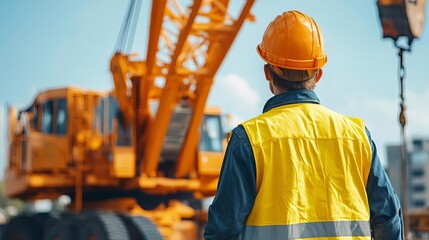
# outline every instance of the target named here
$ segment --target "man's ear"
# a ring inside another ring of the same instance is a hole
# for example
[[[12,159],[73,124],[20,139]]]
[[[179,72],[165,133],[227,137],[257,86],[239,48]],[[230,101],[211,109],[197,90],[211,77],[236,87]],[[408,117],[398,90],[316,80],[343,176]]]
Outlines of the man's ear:
[[[323,74],[323,73],[322,69],[319,69],[317,75],[315,79],[315,81],[317,84],[320,80]]]
[[[268,64],[266,64],[265,63],[264,68],[265,77],[267,81],[271,81],[272,79],[272,75],[271,71],[268,66]]]

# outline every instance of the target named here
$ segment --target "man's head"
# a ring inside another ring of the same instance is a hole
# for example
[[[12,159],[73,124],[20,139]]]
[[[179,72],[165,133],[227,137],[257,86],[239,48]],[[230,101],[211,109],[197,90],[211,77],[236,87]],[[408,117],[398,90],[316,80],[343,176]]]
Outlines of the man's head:
[[[264,34],[262,41],[257,47],[257,51],[261,58],[268,63],[264,67],[266,79],[270,82],[270,86],[274,94],[290,90],[301,89],[314,89],[315,85],[320,79],[322,75],[322,68],[327,61],[327,56],[323,49],[323,36],[316,22],[310,17],[298,11],[287,11],[275,18],[268,26]]]

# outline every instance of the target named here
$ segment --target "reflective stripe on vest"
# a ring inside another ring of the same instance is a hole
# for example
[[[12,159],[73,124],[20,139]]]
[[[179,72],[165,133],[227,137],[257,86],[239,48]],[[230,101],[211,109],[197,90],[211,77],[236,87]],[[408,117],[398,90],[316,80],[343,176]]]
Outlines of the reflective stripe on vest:
[[[336,221],[334,222],[319,222],[303,223],[287,225],[256,226],[246,226],[244,234],[242,235],[242,239],[247,240],[253,240],[282,239],[292,239],[311,238],[334,237],[366,237],[370,238],[371,234],[370,229],[370,223],[366,221]]]

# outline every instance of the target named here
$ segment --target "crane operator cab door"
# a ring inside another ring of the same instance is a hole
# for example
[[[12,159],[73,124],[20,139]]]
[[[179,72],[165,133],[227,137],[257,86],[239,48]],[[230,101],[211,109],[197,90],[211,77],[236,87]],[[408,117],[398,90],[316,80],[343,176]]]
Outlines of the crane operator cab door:
[[[132,128],[131,123],[126,123],[122,114],[120,111],[118,101],[110,94],[101,98],[95,110],[94,127],[97,132],[102,135],[103,143],[103,156],[107,159],[110,171],[113,176],[121,178],[130,178],[135,176],[136,172],[134,147],[133,149]]]
[[[201,124],[200,131],[200,138],[198,158],[198,171],[200,175],[204,176],[208,176],[217,177],[221,168],[226,142],[224,135],[225,135],[222,129],[222,125],[220,111],[218,108],[210,107],[206,107],[204,116]]]
[[[39,105],[39,107],[41,114],[39,115],[41,138],[43,145],[43,158],[38,159],[34,158],[34,161],[40,161],[38,165],[42,168],[57,169],[66,169],[69,156],[69,139],[67,136],[67,101],[65,96],[63,97],[59,97],[48,99]]]
[[[22,126],[30,126],[23,129],[24,133],[20,146],[20,156],[23,169],[27,169],[28,171],[39,172],[62,170],[66,169],[70,155],[70,146],[69,139],[67,135],[68,131],[68,119],[67,96],[66,91],[60,90],[49,90],[39,94],[31,107],[21,113],[19,118],[23,119]],[[28,121],[28,123],[23,122]]]

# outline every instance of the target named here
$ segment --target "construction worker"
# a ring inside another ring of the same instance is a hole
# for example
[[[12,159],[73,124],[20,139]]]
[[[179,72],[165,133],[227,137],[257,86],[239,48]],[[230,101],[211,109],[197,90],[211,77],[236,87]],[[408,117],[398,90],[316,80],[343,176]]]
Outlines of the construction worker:
[[[209,214],[204,236],[206,240],[235,239],[269,240],[278,239],[359,239],[392,240],[403,239],[403,228],[400,204],[377,155],[377,150],[369,132],[361,119],[344,116],[320,105],[319,99],[313,90],[321,78],[322,68],[328,60],[323,48],[323,36],[316,22],[310,17],[298,11],[288,11],[277,17],[268,25],[261,42],[257,47],[258,54],[265,61],[264,72],[273,96],[266,102],[262,114],[241,124],[231,132],[221,171],[217,193],[209,209]]]

